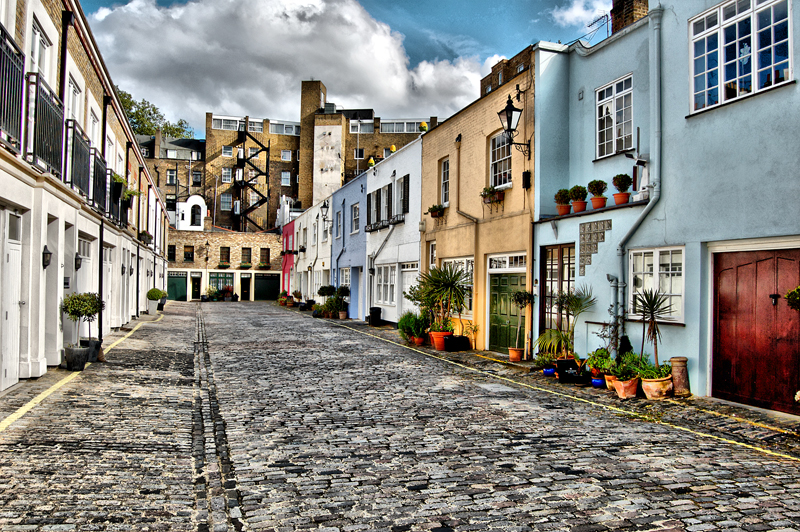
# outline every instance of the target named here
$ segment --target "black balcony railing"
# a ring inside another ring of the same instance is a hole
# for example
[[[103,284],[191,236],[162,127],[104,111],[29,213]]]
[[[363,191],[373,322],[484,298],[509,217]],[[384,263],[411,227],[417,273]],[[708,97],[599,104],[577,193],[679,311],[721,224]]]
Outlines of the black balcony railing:
[[[112,171],[108,170],[110,186],[109,207],[109,215],[115,220],[119,221],[120,219],[121,208],[120,207],[122,191],[123,191],[125,184],[117,182],[111,177]]]
[[[45,82],[40,74],[35,72],[27,74],[27,92],[25,157],[28,162],[61,178],[64,112],[62,103],[56,94]]]
[[[97,148],[91,148],[92,164],[92,193],[91,200],[93,205],[98,209],[105,213],[107,209],[107,204],[108,184],[109,178],[105,161]]]
[[[88,198],[90,194],[91,156],[89,139],[74,119],[68,119],[65,124],[67,132],[66,136],[67,148],[66,153],[67,157],[64,172],[63,181],[79,191]]]
[[[0,141],[19,154],[21,146],[22,116],[24,81],[24,55],[5,28],[0,23]]]
[[[390,224],[394,225],[402,223],[405,221],[405,215],[404,213],[400,213],[393,216],[390,221]]]

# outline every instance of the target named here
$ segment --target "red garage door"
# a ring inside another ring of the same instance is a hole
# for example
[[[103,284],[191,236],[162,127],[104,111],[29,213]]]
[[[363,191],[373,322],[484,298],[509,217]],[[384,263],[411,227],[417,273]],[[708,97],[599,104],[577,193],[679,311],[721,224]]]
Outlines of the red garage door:
[[[790,250],[725,253],[715,254],[715,317],[712,395],[724,399],[800,415],[800,403],[794,400],[800,388],[800,312],[788,308],[784,297],[786,293],[800,285],[800,250]]]

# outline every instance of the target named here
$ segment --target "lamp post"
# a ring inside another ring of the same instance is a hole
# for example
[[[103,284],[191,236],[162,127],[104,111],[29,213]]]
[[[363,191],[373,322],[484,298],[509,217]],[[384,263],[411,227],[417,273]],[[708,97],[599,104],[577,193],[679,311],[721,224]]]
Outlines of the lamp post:
[[[513,142],[513,138],[518,135],[517,127],[523,110],[514,107],[510,94],[505,108],[498,113],[503,129],[509,145],[514,146],[530,159],[530,141],[523,143],[517,143]]]

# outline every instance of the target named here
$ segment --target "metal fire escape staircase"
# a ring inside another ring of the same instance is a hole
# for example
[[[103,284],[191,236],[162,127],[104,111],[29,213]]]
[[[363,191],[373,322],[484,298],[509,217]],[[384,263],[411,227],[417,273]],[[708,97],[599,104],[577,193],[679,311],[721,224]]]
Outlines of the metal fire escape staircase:
[[[244,232],[248,231],[248,222],[261,231],[266,230],[248,215],[268,203],[270,194],[269,183],[270,143],[266,146],[247,131],[247,126],[246,122],[240,122],[237,139],[234,146],[240,152],[237,159],[234,183],[239,193],[240,208],[238,213],[234,211],[234,215],[238,216],[238,230]],[[266,196],[255,187],[260,176],[264,176],[267,186],[267,192]],[[248,137],[257,146],[259,151],[250,154],[245,152]],[[257,202],[249,205],[249,197],[245,199],[245,193],[248,189],[256,193],[259,198]],[[264,171],[252,160],[258,160],[260,153],[266,153],[266,160]],[[255,170],[254,177],[245,177],[245,168]],[[267,205],[267,213],[263,220],[269,220],[269,208]]]

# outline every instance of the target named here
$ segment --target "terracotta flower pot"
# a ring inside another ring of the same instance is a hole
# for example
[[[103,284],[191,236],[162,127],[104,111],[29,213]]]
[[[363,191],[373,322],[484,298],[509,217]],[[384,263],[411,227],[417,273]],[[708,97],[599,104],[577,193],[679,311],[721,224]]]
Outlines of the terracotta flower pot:
[[[672,395],[673,389],[673,382],[671,374],[670,376],[659,379],[642,379],[642,388],[647,398],[651,400],[662,400]]]
[[[431,339],[434,346],[437,351],[445,351],[444,341],[444,337],[452,335],[452,332],[430,332]]]
[[[629,203],[630,193],[626,192],[623,193],[615,193],[613,194],[616,205],[620,205]]]
[[[348,319],[347,318],[347,311],[339,311],[339,319],[344,320]]]
[[[424,337],[413,337],[413,341],[415,345],[420,346],[424,344]]]
[[[617,380],[616,376],[608,374],[605,375],[605,380],[607,389],[611,390],[615,390],[614,384],[612,383]]]
[[[621,381],[618,379],[614,381],[614,387],[616,391],[619,398],[623,400],[636,397],[638,387],[639,379],[637,376],[636,378],[625,381]]]
[[[556,204],[557,211],[559,216],[570,214],[571,209],[571,205],[560,205]]]
[[[577,213],[585,211],[588,204],[586,201],[573,200],[572,203],[573,212]]]
[[[513,348],[509,347],[509,362],[521,362],[524,349],[521,348]]]
[[[593,197],[591,198],[592,206],[593,209],[601,209],[605,207],[607,202],[607,198],[602,196],[596,196],[598,197]]]

